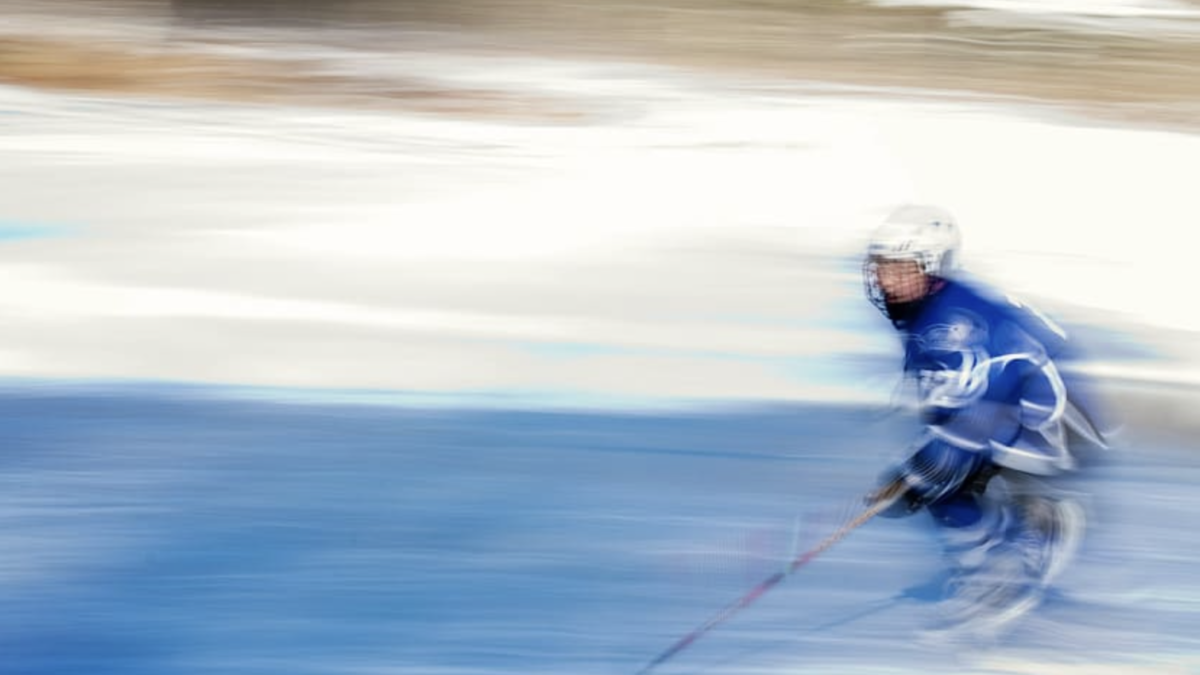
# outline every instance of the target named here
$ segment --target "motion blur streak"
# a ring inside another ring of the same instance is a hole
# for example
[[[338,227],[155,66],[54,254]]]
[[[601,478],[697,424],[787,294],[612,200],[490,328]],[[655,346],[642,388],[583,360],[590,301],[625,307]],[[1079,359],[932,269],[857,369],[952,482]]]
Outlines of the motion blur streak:
[[[908,440],[912,422],[880,411],[891,399],[900,353],[889,328],[863,298],[859,262],[867,231],[902,201],[940,202],[960,218],[967,268],[1035,302],[1077,333],[1125,426],[1119,445],[1072,485],[1089,499],[1090,535],[1062,590],[1005,641],[955,652],[913,638],[934,610],[939,560],[923,521],[868,523],[662,672],[977,673],[1198,672],[1200,596],[1195,407],[1200,364],[1188,279],[1193,254],[1176,233],[1200,219],[1193,183],[1200,142],[1200,4],[1191,1],[649,0],[642,2],[298,0],[7,0],[0,12],[0,564],[0,675],[253,673],[573,674],[634,672],[678,637],[837,526]]]

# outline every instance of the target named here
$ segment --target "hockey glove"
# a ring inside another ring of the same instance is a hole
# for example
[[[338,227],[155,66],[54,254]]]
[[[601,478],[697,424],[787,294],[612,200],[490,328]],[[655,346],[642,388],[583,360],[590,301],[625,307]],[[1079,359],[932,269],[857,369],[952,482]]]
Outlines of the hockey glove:
[[[985,469],[988,465],[982,454],[956,447],[939,440],[931,440],[905,461],[888,471],[882,476],[881,485],[887,486],[898,480],[909,486],[904,494],[893,506],[880,514],[886,517],[899,517],[911,514],[922,507],[946,498],[962,490],[983,490],[989,477]],[[879,498],[880,489],[867,496],[869,501]]]

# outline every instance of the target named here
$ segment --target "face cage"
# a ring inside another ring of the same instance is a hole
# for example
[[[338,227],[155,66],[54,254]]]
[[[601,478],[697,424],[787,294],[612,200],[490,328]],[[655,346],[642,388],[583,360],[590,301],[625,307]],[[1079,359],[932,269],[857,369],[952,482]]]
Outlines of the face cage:
[[[882,313],[887,317],[887,307],[886,298],[878,279],[878,261],[869,257],[864,262],[862,268],[863,274],[864,290],[869,301]]]
[[[892,320],[896,319],[889,311],[889,306],[886,296],[878,279],[878,270],[879,260],[889,260],[880,256],[868,256],[864,261],[862,269],[865,292],[868,299],[884,316]],[[937,276],[936,271],[941,258],[926,255],[915,258],[896,258],[896,260],[915,260],[929,283],[930,277]]]

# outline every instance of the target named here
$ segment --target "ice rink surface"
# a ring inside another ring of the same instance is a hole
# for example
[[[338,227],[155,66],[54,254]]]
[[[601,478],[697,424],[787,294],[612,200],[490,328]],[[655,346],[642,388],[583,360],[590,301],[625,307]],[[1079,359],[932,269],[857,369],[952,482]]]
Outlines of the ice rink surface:
[[[632,673],[852,515],[906,424],[861,407],[798,406],[655,413],[533,412],[279,403],[184,387],[103,387],[7,389],[1,402],[6,445],[0,481],[3,622],[0,673],[17,674],[382,673],[468,675]],[[1105,457],[1070,486],[1088,502],[1091,527],[1083,552],[1045,605],[997,643],[948,646],[918,639],[932,618],[942,571],[932,532],[923,518],[871,521],[655,671],[666,673],[1195,673],[1199,667],[1200,583],[1192,564],[1200,549],[1192,523],[1200,507],[1192,494],[1200,464],[1190,449],[1162,439],[1137,443]]]

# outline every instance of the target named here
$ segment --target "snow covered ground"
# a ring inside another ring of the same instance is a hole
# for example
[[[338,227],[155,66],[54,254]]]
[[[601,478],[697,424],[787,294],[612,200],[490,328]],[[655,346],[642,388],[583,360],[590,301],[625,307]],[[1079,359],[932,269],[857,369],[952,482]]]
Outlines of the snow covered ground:
[[[1200,141],[1185,133],[1091,125],[1041,109],[887,90],[835,92],[764,82],[731,82],[632,66],[492,58],[488,76],[515,89],[537,86],[589,113],[575,122],[538,123],[307,108],[186,103],[0,89],[3,257],[0,366],[10,375],[38,377],[144,378],[305,387],[544,393],[560,401],[572,396],[787,399],[863,397],[879,390],[878,382],[857,386],[896,348],[882,321],[862,298],[857,261],[867,234],[893,206],[911,200],[941,202],[960,216],[968,266],[1069,320],[1098,326],[1113,337],[1102,364],[1111,371],[1197,382],[1196,314],[1185,309],[1183,276],[1193,252],[1172,242],[1179,225],[1198,219],[1187,167],[1200,152]],[[430,72],[477,72],[449,61]]]

